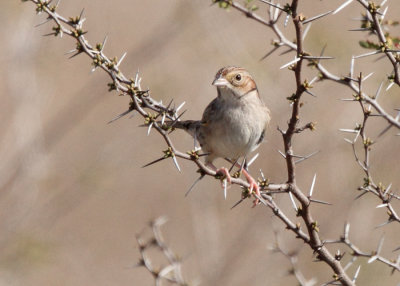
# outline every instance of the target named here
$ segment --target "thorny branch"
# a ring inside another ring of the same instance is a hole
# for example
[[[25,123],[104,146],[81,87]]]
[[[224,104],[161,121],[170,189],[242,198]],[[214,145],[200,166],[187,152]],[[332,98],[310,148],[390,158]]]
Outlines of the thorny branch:
[[[332,74],[321,65],[319,61],[331,58],[322,56],[313,56],[303,50],[303,42],[308,29],[303,30],[304,26],[329,14],[329,12],[307,19],[297,11],[298,0],[294,0],[283,7],[264,0],[261,1],[270,5],[269,21],[265,20],[249,9],[231,0],[217,0],[213,1],[230,5],[247,16],[272,29],[278,38],[274,43],[274,51],[281,47],[285,47],[297,54],[295,60],[283,66],[295,71],[296,90],[289,99],[292,103],[292,113],[286,130],[280,130],[283,136],[285,152],[283,155],[286,161],[288,176],[288,182],[280,184],[270,184],[261,171],[262,179],[260,185],[263,191],[260,200],[263,204],[271,208],[274,214],[299,238],[309,245],[316,255],[317,260],[323,261],[330,266],[334,273],[334,283],[340,283],[344,285],[355,285],[355,280],[358,274],[351,279],[347,274],[345,269],[336,255],[332,255],[324,244],[319,235],[318,223],[313,218],[309,207],[312,202],[321,202],[312,198],[315,176],[308,196],[301,191],[296,182],[296,163],[301,160],[294,160],[299,157],[293,154],[292,139],[294,135],[308,129],[313,129],[311,122],[299,128],[299,115],[300,100],[304,92],[310,93],[311,84],[317,80],[328,79],[348,86],[359,94],[361,102],[365,102],[371,105],[380,116],[384,118],[393,126],[400,129],[399,120],[388,114],[378,103],[376,98],[372,98],[361,92],[361,88],[356,85],[351,71],[350,77],[339,77]],[[153,128],[160,134],[167,146],[162,157],[148,164],[149,165],[168,158],[172,159],[176,167],[180,171],[177,158],[191,161],[198,166],[201,178],[206,175],[221,179],[215,172],[207,167],[200,159],[201,155],[198,150],[183,152],[176,149],[169,135],[173,130],[170,125],[164,124],[165,120],[176,121],[183,115],[179,113],[179,108],[171,107],[172,103],[165,105],[152,97],[149,90],[143,90],[140,85],[140,78],[138,72],[133,80],[125,77],[119,67],[125,55],[120,59],[107,57],[103,52],[105,42],[93,46],[85,39],[83,12],[77,17],[67,19],[55,12],[59,4],[52,5],[52,1],[42,0],[22,0],[33,2],[38,13],[45,12],[48,17],[46,21],[54,21],[53,32],[47,35],[66,35],[76,39],[76,47],[73,51],[72,57],[84,53],[92,59],[93,69],[99,68],[106,72],[112,80],[108,85],[110,91],[115,90],[122,94],[130,97],[129,109],[118,117],[118,118],[130,112],[137,112],[143,117],[149,133]],[[294,223],[282,211],[272,197],[273,193],[289,193],[291,199],[298,216],[302,217],[307,231],[302,230],[300,223]],[[277,24],[280,17],[283,13],[287,14],[285,25],[291,17],[296,33],[296,42],[294,43],[286,39]],[[321,74],[310,82],[302,78],[303,61],[310,63],[316,67]],[[232,178],[232,183],[238,185],[243,188],[242,200],[249,196],[249,183],[239,178]],[[294,201],[293,196],[300,202],[300,206]],[[393,53],[388,50],[384,50],[386,55]],[[376,259],[383,262],[383,258]],[[376,17],[381,14],[377,12]]]
[[[382,4],[378,5],[373,2],[367,2],[364,0],[356,0],[366,9],[366,17],[370,27],[367,27],[371,33],[375,34],[379,40],[380,44],[380,52],[384,53],[392,65],[394,76],[390,79],[400,87],[400,71],[399,73],[400,57],[399,50],[393,50],[388,44],[388,39],[383,30],[382,25],[387,9],[382,13],[380,11]]]
[[[303,52],[303,16],[297,13],[298,0],[293,0],[291,6],[290,14],[292,18],[296,33],[296,56],[299,60],[292,66],[295,76],[296,86],[296,90],[292,97],[292,114],[288,124],[287,130],[282,133],[285,151],[288,176],[289,192],[292,192],[302,206],[298,208],[298,215],[301,216],[307,229],[310,239],[309,245],[317,255],[317,258],[324,261],[331,267],[334,272],[335,278],[344,285],[355,285],[348,276],[342,266],[322,243],[319,234],[318,223],[313,219],[310,208],[311,200],[300,189],[296,182],[296,171],[295,158],[293,157],[292,138],[295,135],[300,116],[300,101],[301,97],[305,91],[305,86],[302,79]]]
[[[381,54],[383,53],[389,60],[393,67],[393,74],[388,77],[389,83],[387,90],[391,88],[395,84],[400,85],[399,75],[400,55],[400,50],[395,50],[389,46],[388,39],[390,39],[389,35],[384,34],[382,25],[387,9],[382,14],[380,11],[381,6],[377,5],[372,2],[367,3],[365,0],[357,0],[365,9],[365,16],[362,22],[362,29],[356,29],[353,31],[367,31],[377,36],[378,40],[379,40],[378,49],[372,52],[353,57],[351,64],[349,76],[341,77],[334,75],[328,71],[319,63],[318,63],[317,67],[321,73],[321,78],[331,80],[347,86],[352,89],[355,93],[359,94],[361,100],[364,101],[373,106],[379,116],[385,119],[390,125],[400,129],[400,122],[397,117],[394,117],[388,114],[388,112],[384,110],[378,102],[376,98],[370,96],[360,90],[357,79],[353,79],[354,65],[354,61],[359,58]]]
[[[185,286],[189,285],[184,279],[182,274],[181,263],[179,258],[168,246],[164,240],[163,235],[162,237],[161,226],[168,220],[164,217],[159,217],[151,222],[150,226],[152,230],[152,238],[145,240],[140,234],[136,237],[139,249],[140,255],[140,259],[137,265],[143,267],[154,277],[155,281],[155,286],[161,286],[164,280],[176,285]],[[153,248],[156,248],[162,253],[166,260],[167,260],[168,264],[160,269],[154,266],[152,262],[152,259],[148,256],[147,251]]]
[[[387,207],[388,220],[379,226],[383,226],[392,222],[400,222],[399,217],[391,204],[392,199],[400,199],[397,195],[390,191],[391,185],[386,187],[381,183],[376,184],[371,173],[370,156],[372,147],[375,142],[370,138],[368,136],[366,131],[367,123],[371,116],[371,106],[362,100],[361,100],[363,76],[360,72],[358,79],[358,86],[359,92],[354,100],[359,102],[363,115],[363,120],[361,124],[357,124],[356,129],[341,129],[342,132],[352,133],[356,135],[353,140],[345,139],[352,147],[354,156],[356,161],[363,171],[365,175],[364,182],[358,189],[363,192],[355,199],[360,198],[367,193],[371,193],[381,200],[381,204],[376,207],[378,208]],[[400,254],[394,262],[380,255],[383,244],[383,236],[376,251],[369,253],[361,251],[355,244],[350,241],[349,237],[350,223],[345,225],[344,233],[339,240],[329,241],[325,241],[325,243],[339,243],[344,244],[352,250],[351,255],[355,258],[362,257],[369,258],[368,263],[378,261],[392,268],[392,272],[396,271],[400,271]],[[356,143],[361,142],[363,150],[363,155],[361,156],[357,154]],[[375,95],[375,99],[379,97],[380,87]]]
[[[363,251],[353,243],[351,241],[349,238],[350,224],[346,223],[344,227],[344,232],[340,239],[336,240],[328,240],[323,243],[328,244],[344,244],[351,249],[353,258],[350,262],[351,264],[355,262],[358,257],[369,258],[367,263],[371,263],[375,261],[378,261],[392,268],[392,273],[395,271],[400,271],[400,253],[397,258],[393,260],[390,260],[381,256],[380,253],[382,249],[384,240],[383,236],[380,240],[376,250],[369,253]],[[344,254],[338,253],[340,260]]]
[[[297,251],[289,252],[283,249],[280,244],[279,242],[278,233],[275,233],[275,240],[276,238],[275,244],[270,247],[270,249],[274,252],[280,253],[284,256],[290,261],[291,265],[291,267],[288,272],[289,275],[293,275],[297,280],[300,286],[313,286],[316,284],[316,280],[313,278],[309,280],[306,279],[301,271],[298,266],[298,255]]]
[[[359,92],[353,101],[358,101],[363,115],[363,120],[361,124],[357,124],[356,129],[341,129],[342,132],[355,133],[355,137],[353,140],[345,139],[352,147],[354,155],[356,161],[363,171],[365,175],[364,182],[358,189],[363,192],[356,198],[359,198],[368,193],[373,194],[381,200],[381,204],[376,207],[380,208],[387,207],[388,221],[382,225],[384,225],[395,221],[400,223],[400,218],[391,204],[392,199],[400,199],[396,194],[390,191],[391,185],[386,187],[381,183],[375,183],[371,174],[370,155],[374,141],[368,136],[366,131],[367,123],[371,116],[371,106],[363,101],[361,99],[363,78],[361,73],[358,79],[358,86]],[[357,154],[356,145],[355,144],[360,141],[363,147],[363,159]],[[374,98],[378,98],[380,89],[379,88]],[[383,132],[387,130],[386,128]]]
[[[42,0],[22,0],[33,2],[36,6],[37,13],[45,12],[48,16],[46,20],[43,24],[53,20],[56,25],[52,28],[53,32],[46,35],[62,36],[66,35],[76,39],[76,48],[68,53],[74,53],[70,58],[74,57],[80,54],[85,54],[92,59],[93,70],[99,68],[106,72],[110,77],[112,82],[108,84],[109,91],[116,91],[123,95],[130,97],[129,109],[116,118],[118,118],[131,112],[137,112],[144,118],[145,124],[148,128],[148,134],[153,128],[161,135],[168,147],[164,152],[164,156],[152,163],[169,158],[172,158],[176,167],[180,170],[176,157],[194,162],[199,168],[201,174],[219,178],[215,171],[207,167],[199,158],[204,154],[199,154],[198,150],[183,152],[176,149],[169,135],[173,130],[170,125],[165,124],[165,119],[172,121],[179,120],[182,114],[178,114],[179,108],[172,107],[172,101],[166,106],[160,101],[155,100],[151,95],[149,90],[142,89],[140,85],[141,79],[138,72],[134,78],[128,79],[119,68],[119,66],[126,55],[123,55],[119,61],[116,57],[110,58],[105,55],[104,50],[106,39],[101,43],[96,44],[94,48],[84,37],[86,33],[83,29],[84,18],[82,18],[83,10],[79,16],[67,19],[56,12],[59,3],[52,5],[52,1]],[[268,191],[287,190],[287,184],[265,184],[263,188],[265,195]],[[249,185],[247,182],[239,178],[232,178],[232,183],[248,189]]]
[[[296,59],[281,67],[290,69],[294,71],[297,89],[289,99],[292,107],[292,114],[286,131],[279,129],[283,136],[285,149],[285,154],[280,154],[286,159],[288,174],[289,194],[293,193],[300,202],[302,207],[297,210],[307,226],[310,237],[309,245],[317,252],[321,243],[308,207],[311,200],[296,186],[295,171],[295,164],[291,142],[293,135],[308,129],[313,130],[313,123],[308,123],[302,127],[298,127],[299,117],[299,104],[301,95],[305,92],[314,95],[308,91],[312,86],[310,85],[317,80],[328,79],[347,86],[357,93],[357,98],[353,101],[359,101],[364,112],[364,121],[358,131],[352,130],[357,133],[356,139],[352,143],[355,156],[358,163],[366,173],[365,185],[359,188],[365,193],[371,192],[382,200],[382,204],[377,207],[387,207],[389,218],[387,223],[398,221],[399,217],[394,210],[390,202],[393,198],[399,199],[393,192],[389,192],[390,186],[386,188],[381,184],[375,184],[370,174],[369,161],[369,154],[371,142],[365,133],[365,125],[368,118],[371,114],[371,107],[373,107],[379,116],[384,118],[390,125],[385,131],[393,126],[400,128],[400,116],[394,117],[388,114],[380,105],[377,100],[378,96],[372,97],[363,92],[361,88],[361,75],[359,80],[353,79],[354,61],[357,57],[352,58],[350,76],[344,77],[338,77],[329,72],[320,62],[328,57],[315,57],[304,51],[302,47],[302,43],[310,27],[311,22],[332,13],[337,13],[352,1],[347,1],[334,11],[329,11],[308,19],[302,15],[297,16],[297,7],[298,1],[292,1],[291,5],[287,4],[283,7],[271,1],[259,0],[269,5],[269,21],[262,18],[255,13],[253,8],[242,6],[234,1],[218,1],[214,2],[224,3],[243,13],[247,16],[268,27],[274,32],[279,39],[273,42],[274,48],[269,52],[262,59],[270,55],[278,49],[283,46],[296,53]],[[379,12],[379,7],[371,2],[367,3],[362,0],[358,0],[367,10],[367,18],[371,22],[369,30],[378,35],[382,48],[372,54],[384,53],[393,65],[395,75],[388,78],[392,81],[389,88],[395,83],[399,86],[398,75],[399,56],[400,51],[392,50],[388,47],[386,37],[382,31],[381,23],[387,10],[383,14]],[[277,23],[283,11],[287,14],[285,22],[286,27],[288,18],[292,17],[296,33],[296,43],[289,42],[278,27]],[[301,79],[301,69],[304,59],[319,70],[320,75],[309,82]],[[333,261],[328,253],[321,251],[322,255],[318,252],[318,258],[324,260],[336,271],[338,266],[338,271],[343,270],[342,266],[338,263],[333,263],[338,261],[337,255]],[[361,162],[356,153],[354,145],[359,135],[363,143],[365,160]],[[344,285],[353,285],[359,270],[351,281],[346,275],[343,280],[335,271],[335,280],[328,283],[337,283],[337,279]],[[378,261],[382,262],[396,270],[400,269],[387,259],[379,257]],[[304,33],[302,29],[305,23],[309,23]],[[297,209],[296,204],[292,198],[293,206]],[[362,253],[353,251],[354,256]]]

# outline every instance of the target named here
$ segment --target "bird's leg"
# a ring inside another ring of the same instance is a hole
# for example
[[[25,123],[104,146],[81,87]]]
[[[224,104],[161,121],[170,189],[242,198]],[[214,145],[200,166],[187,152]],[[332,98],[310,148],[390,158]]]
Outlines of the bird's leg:
[[[258,196],[259,198],[261,195],[259,188],[259,186],[255,179],[243,168],[242,171],[243,175],[245,176],[247,181],[250,185],[249,190],[250,190],[250,194],[252,194],[254,190],[255,197],[255,199],[253,202],[253,207],[255,207],[259,202]]]
[[[259,202],[258,196],[259,198],[261,195],[257,181],[246,171],[247,168],[246,159],[244,159],[242,164],[240,166],[236,161],[235,165],[239,168],[239,172],[242,172],[244,176],[245,176],[247,181],[250,185],[249,190],[251,195],[254,191],[255,200],[253,202],[253,207],[255,207]]]

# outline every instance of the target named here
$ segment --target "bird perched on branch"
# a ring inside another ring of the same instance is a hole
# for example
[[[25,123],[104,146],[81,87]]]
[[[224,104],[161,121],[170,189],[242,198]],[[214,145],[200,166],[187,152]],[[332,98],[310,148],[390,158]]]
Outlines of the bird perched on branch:
[[[231,183],[231,177],[227,168],[218,168],[213,165],[213,161],[217,158],[224,158],[228,159],[232,162],[236,162],[240,157],[246,158],[250,153],[256,149],[263,140],[265,135],[266,129],[270,120],[269,110],[260,98],[256,84],[254,80],[247,70],[237,67],[224,67],[218,71],[212,84],[217,87],[218,96],[207,106],[200,121],[191,120],[175,122],[174,127],[187,131],[200,145],[203,151],[208,154],[206,158],[206,164],[218,173],[224,175],[229,183]],[[244,175],[250,185],[250,193],[254,191],[256,195],[260,195],[258,184],[245,169],[241,168]],[[258,203],[257,196],[254,205]]]

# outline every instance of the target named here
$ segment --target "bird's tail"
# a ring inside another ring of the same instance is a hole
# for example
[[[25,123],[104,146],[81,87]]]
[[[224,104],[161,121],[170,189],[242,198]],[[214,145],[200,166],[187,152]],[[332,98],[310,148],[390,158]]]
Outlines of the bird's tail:
[[[175,120],[173,121],[167,121],[161,122],[163,121],[157,121],[157,125],[158,123],[163,129],[168,130],[177,129],[181,129],[185,131],[189,134],[194,138],[196,138],[199,128],[201,124],[200,121],[192,120],[178,121],[180,120]],[[148,122],[147,124],[143,124],[139,126],[141,127],[147,127],[149,126]]]
[[[173,122],[171,127],[184,130],[188,133],[194,138],[196,138],[196,134],[198,133],[198,129],[200,126],[200,121],[192,120],[187,120],[183,121],[177,121]]]

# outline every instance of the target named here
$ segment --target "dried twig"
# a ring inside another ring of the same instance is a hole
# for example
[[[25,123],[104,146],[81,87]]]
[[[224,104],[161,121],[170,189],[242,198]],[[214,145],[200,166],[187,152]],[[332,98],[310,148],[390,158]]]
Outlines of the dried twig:
[[[164,217],[159,217],[151,222],[150,225],[152,232],[152,237],[146,240],[141,236],[139,235],[136,237],[139,248],[140,256],[141,257],[137,265],[143,267],[148,270],[147,271],[151,273],[155,280],[155,286],[161,286],[163,281],[167,281],[172,284],[184,286],[189,285],[184,279],[182,273],[181,265],[181,261],[177,255],[170,249],[164,240],[163,235],[162,237],[161,226],[168,220]],[[160,267],[154,267],[151,259],[146,252],[152,248],[157,248],[164,256],[168,263],[166,266]]]

